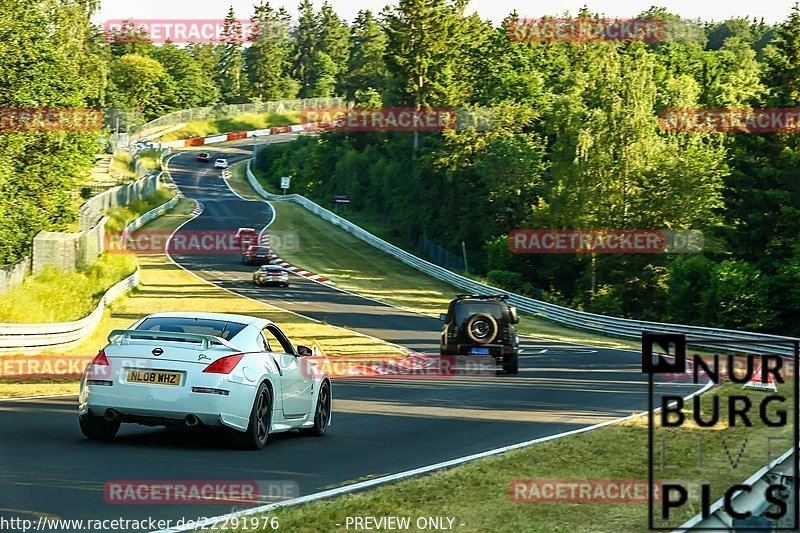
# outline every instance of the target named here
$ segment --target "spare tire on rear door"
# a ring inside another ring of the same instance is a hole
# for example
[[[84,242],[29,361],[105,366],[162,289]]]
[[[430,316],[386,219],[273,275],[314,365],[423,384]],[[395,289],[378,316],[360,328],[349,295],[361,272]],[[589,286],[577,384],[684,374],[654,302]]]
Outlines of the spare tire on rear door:
[[[499,328],[496,319],[489,314],[480,313],[469,318],[466,328],[467,333],[471,340],[478,344],[488,344],[494,341],[497,336]]]

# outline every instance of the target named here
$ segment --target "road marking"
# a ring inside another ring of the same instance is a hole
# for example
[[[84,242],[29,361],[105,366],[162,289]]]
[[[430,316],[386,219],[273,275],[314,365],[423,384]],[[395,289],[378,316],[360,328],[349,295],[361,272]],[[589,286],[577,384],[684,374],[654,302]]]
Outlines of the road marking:
[[[192,531],[236,518],[268,513],[280,508],[294,506],[314,501],[330,498],[429,473],[457,466],[480,459],[492,456],[569,436],[583,433],[635,418],[644,415],[647,411],[603,422],[590,426],[535,439],[458,458],[418,468],[323,491],[281,502],[256,507],[209,518],[199,523],[155,531],[154,533],[176,533],[186,531]],[[706,386],[686,396],[685,401],[708,390],[713,384],[709,382]],[[654,409],[655,413],[661,409]]]

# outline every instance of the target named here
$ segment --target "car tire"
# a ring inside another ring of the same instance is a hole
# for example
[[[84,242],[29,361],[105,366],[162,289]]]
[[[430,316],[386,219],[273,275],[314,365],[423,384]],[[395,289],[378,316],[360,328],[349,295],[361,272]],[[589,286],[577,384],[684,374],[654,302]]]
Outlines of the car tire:
[[[319,391],[317,405],[315,409],[314,420],[314,426],[307,428],[300,428],[300,433],[307,436],[314,436],[319,437],[326,433],[330,419],[331,409],[331,402],[330,385],[328,381],[323,381]]]
[[[121,421],[107,421],[105,418],[88,415],[83,416],[79,416],[79,423],[81,431],[86,438],[92,440],[111,440],[115,437],[121,426]]]
[[[289,283],[287,282],[282,284],[284,288],[285,287],[289,287]]]
[[[263,449],[267,442],[269,437],[269,431],[271,426],[272,406],[272,398],[269,389],[263,382],[258,388],[250,415],[248,427],[245,432],[231,430],[231,441],[234,446],[241,449],[252,450],[258,450]]]
[[[479,313],[470,317],[466,325],[466,331],[470,339],[477,344],[489,344],[494,341],[498,334],[499,328],[496,319],[490,315],[483,313]],[[481,330],[481,328],[486,328],[488,332],[483,335],[479,336],[474,329]]]
[[[519,354],[515,353],[503,359],[503,370],[506,374],[510,374],[514,375],[518,374],[518,355]]]

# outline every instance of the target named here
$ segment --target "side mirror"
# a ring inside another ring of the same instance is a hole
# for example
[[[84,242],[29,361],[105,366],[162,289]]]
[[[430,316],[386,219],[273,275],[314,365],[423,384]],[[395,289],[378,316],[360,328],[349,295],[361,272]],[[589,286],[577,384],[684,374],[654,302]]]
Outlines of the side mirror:
[[[303,345],[299,345],[296,347],[297,355],[303,357],[308,356],[312,356],[313,354],[312,350],[308,347]]]
[[[511,320],[513,324],[518,324],[519,322],[518,310],[517,310],[516,306],[510,306],[509,311],[510,309]]]
[[[448,316],[444,313],[443,313],[439,315],[440,322],[441,321],[446,321],[446,316]]]

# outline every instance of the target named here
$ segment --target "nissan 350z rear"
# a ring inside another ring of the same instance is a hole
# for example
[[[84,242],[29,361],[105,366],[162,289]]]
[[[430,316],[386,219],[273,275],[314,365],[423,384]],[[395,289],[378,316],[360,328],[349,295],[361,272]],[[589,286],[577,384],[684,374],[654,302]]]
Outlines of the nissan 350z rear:
[[[303,358],[311,353],[307,347],[292,345],[280,329],[268,320],[238,315],[203,313],[158,313],[141,319],[129,329],[112,331],[108,337],[109,342],[86,368],[81,381],[79,415],[81,430],[89,439],[112,439],[123,423],[136,423],[151,426],[215,426],[227,428],[235,442],[245,448],[258,449],[264,446],[270,433],[298,429],[304,434],[323,435],[331,423],[331,385],[328,376]]]

